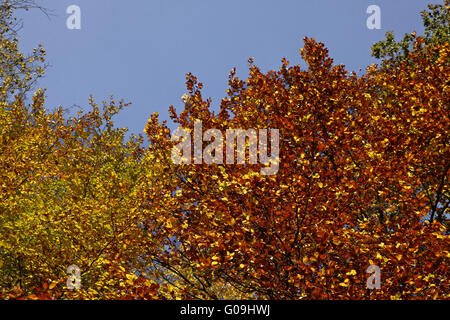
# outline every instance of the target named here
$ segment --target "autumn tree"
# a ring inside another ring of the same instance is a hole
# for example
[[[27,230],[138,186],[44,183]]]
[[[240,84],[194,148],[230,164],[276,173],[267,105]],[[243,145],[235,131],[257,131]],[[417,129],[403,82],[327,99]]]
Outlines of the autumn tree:
[[[376,43],[372,48],[373,55],[377,58],[384,58],[382,67],[394,70],[388,73],[395,76],[399,70],[403,67],[406,60],[409,65],[418,64],[425,60],[435,61],[442,58],[441,53],[439,50],[446,46],[450,37],[450,10],[449,1],[445,0],[443,4],[432,4],[428,5],[428,9],[421,12],[425,33],[424,35],[419,36],[414,32],[410,34],[406,34],[401,42],[395,42],[393,32],[386,33],[386,40]],[[438,187],[430,189],[428,182],[421,181],[423,187],[427,192],[427,197],[432,208],[429,219],[431,222],[435,219],[442,223],[449,225],[444,214],[450,203],[447,192],[445,192],[444,184],[448,169],[444,166],[444,172],[436,172],[435,182],[430,184]],[[391,104],[402,104],[390,95],[390,89],[385,86],[381,86],[377,88],[375,95],[381,99],[389,95]],[[447,83],[441,80],[445,93]],[[409,75],[414,78],[416,75],[414,71]],[[425,121],[426,117],[422,117],[420,120]],[[444,104],[444,109],[449,106]],[[416,59],[419,55],[422,59]],[[444,140],[444,146],[448,142]],[[442,147],[439,144],[437,148]]]
[[[44,73],[46,67],[45,60],[46,53],[43,46],[39,45],[39,47],[34,49],[32,54],[27,55],[19,51],[18,46],[19,41],[17,33],[21,26],[20,20],[13,14],[15,10],[21,9],[28,10],[32,8],[38,8],[44,12],[48,12],[34,0],[7,0],[0,3],[0,40],[1,44],[0,51],[1,66],[0,69],[0,78],[3,90],[7,90],[9,94],[8,97],[16,95],[23,95],[32,89],[36,82]],[[2,98],[6,98],[4,94]]]
[[[4,298],[91,298],[156,297],[160,296],[156,289],[160,286],[144,272],[151,272],[151,266],[140,258],[143,254],[143,243],[150,244],[151,240],[142,225],[142,207],[137,198],[137,187],[143,174],[140,162],[143,152],[141,144],[142,137],[132,135],[130,139],[125,139],[126,129],[114,127],[112,119],[120,110],[128,105],[121,101],[117,102],[112,98],[100,106],[91,98],[89,102],[91,111],[81,111],[75,116],[68,117],[61,107],[49,112],[45,106],[45,91],[41,89],[35,91],[30,101],[26,97],[43,73],[45,51],[41,48],[28,57],[19,52],[15,29],[10,25],[14,22],[14,9],[31,5],[32,1],[13,1],[2,5],[0,24],[1,35],[0,147],[0,296]],[[67,269],[71,265],[76,265],[80,270],[83,285],[80,290],[68,290],[66,283],[68,278]]]
[[[192,74],[187,75],[187,96],[183,110],[178,114],[172,107],[171,114],[174,122],[193,133],[195,121],[201,120],[205,129],[218,128],[224,137],[227,129],[280,129],[279,171],[274,175],[261,175],[261,164],[245,164],[173,164],[170,153],[176,144],[168,127],[153,115],[145,129],[150,142],[149,158],[163,166],[166,178],[146,190],[145,201],[161,204],[157,214],[150,215],[152,233],[164,242],[164,249],[154,252],[155,260],[183,283],[186,297],[217,298],[214,283],[224,282],[237,296],[249,298],[292,299],[311,298],[332,299],[446,299],[449,291],[448,266],[450,255],[448,248],[448,230],[444,222],[449,207],[449,129],[448,108],[449,42],[427,42],[422,38],[414,38],[413,46],[427,49],[410,51],[407,60],[399,60],[395,68],[371,66],[362,77],[347,72],[343,65],[334,65],[325,46],[307,37],[301,53],[309,68],[305,70],[284,60],[280,70],[264,73],[251,63],[249,79],[243,81],[230,74],[228,96],[222,100],[218,114],[211,111],[211,100],[202,98],[202,86]],[[367,290],[365,270],[371,264],[381,268],[383,284],[381,290]],[[211,143],[203,140],[202,150]]]
[[[45,106],[45,90],[33,88],[45,68],[44,49],[38,49],[30,57],[17,50],[18,41],[12,27],[14,10],[33,1],[8,1],[16,6],[2,7],[0,23],[1,36],[0,141],[0,297],[8,299],[153,299],[157,298],[222,299],[449,299],[448,215],[450,202],[449,187],[449,47],[444,20],[448,7],[433,6],[425,37],[411,36],[402,54],[391,42],[378,45],[377,54],[384,59],[380,66],[370,66],[362,77],[347,71],[343,65],[334,65],[324,45],[306,37],[300,54],[307,64],[306,70],[283,59],[279,70],[263,72],[249,59],[249,77],[244,80],[237,78],[233,69],[229,76],[229,87],[217,113],[211,110],[211,99],[204,99],[201,84],[193,74],[187,74],[183,109],[179,113],[171,106],[170,113],[175,123],[192,133],[199,120],[204,129],[217,129],[225,138],[227,129],[279,129],[277,171],[263,175],[265,154],[276,148],[271,142],[267,150],[257,149],[257,163],[250,163],[251,151],[232,151],[233,157],[244,156],[245,163],[174,163],[172,156],[176,142],[166,122],[160,122],[157,113],[151,116],[145,129],[150,145],[143,149],[141,136],[125,137],[126,129],[115,127],[112,118],[128,105],[113,98],[99,106],[91,96],[88,110],[69,117],[61,108],[49,112]],[[382,285],[378,291],[366,289],[367,267],[376,264],[381,270]],[[82,281],[80,290],[67,290],[68,265],[77,265]],[[205,152],[213,141],[201,136],[200,149]],[[192,139],[189,146],[194,150],[200,146]]]

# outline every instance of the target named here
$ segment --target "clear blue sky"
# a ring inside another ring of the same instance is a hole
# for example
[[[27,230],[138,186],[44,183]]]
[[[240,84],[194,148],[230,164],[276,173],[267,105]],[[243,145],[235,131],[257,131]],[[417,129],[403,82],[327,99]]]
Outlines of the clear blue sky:
[[[24,21],[24,27],[21,32],[22,50],[29,52],[41,42],[46,49],[48,61],[51,65],[38,87],[47,88],[47,107],[51,109],[60,105],[67,107],[74,104],[87,108],[89,94],[93,94],[96,101],[107,100],[110,94],[134,104],[114,119],[118,126],[127,126],[132,133],[141,133],[150,115],[157,110],[160,114],[161,119],[168,119],[168,107],[173,104],[178,111],[182,106],[181,97],[185,90],[185,73],[192,72],[205,85],[204,96],[212,98],[216,109],[226,90],[228,73],[236,65],[238,76],[245,78],[248,74],[247,61],[249,57],[255,57],[255,64],[265,70],[278,69],[284,56],[293,63],[300,63],[299,49],[303,46],[302,38],[307,35],[325,43],[336,63],[346,64],[348,70],[358,71],[375,62],[370,53],[371,44],[384,38],[385,31],[394,30],[397,36],[415,30],[419,33],[424,33],[419,12],[426,8],[428,1],[420,0],[275,0],[194,0],[190,1],[172,0],[47,0],[42,3],[55,14],[49,19],[37,10],[20,14]],[[69,30],[66,26],[66,8],[73,3],[81,8],[81,30]],[[381,8],[381,30],[370,30],[366,27],[367,7],[374,4]],[[441,0],[430,0],[440,4]]]

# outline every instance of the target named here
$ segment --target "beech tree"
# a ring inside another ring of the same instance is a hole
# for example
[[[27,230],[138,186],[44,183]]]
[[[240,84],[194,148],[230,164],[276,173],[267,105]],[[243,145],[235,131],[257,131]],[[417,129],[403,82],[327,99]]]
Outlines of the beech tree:
[[[245,163],[173,162],[172,155],[177,142],[166,122],[160,122],[158,114],[151,115],[144,130],[150,146],[143,148],[143,136],[125,138],[126,128],[115,128],[112,118],[128,105],[113,98],[99,106],[91,96],[88,110],[69,117],[61,108],[49,112],[45,106],[45,90],[33,88],[45,67],[44,50],[38,49],[30,58],[17,51],[17,38],[7,36],[14,8],[1,11],[1,36],[0,146],[0,297],[6,299],[405,299],[449,299],[449,176],[450,160],[449,137],[449,43],[442,35],[448,25],[441,23],[448,14],[448,1],[444,6],[429,7],[432,11],[425,37],[409,37],[407,54],[402,55],[390,44],[379,44],[375,52],[382,60],[380,65],[369,66],[363,76],[348,72],[343,65],[334,65],[324,44],[306,37],[300,53],[308,67],[304,69],[283,59],[279,69],[263,72],[249,59],[249,77],[243,81],[230,72],[226,98],[222,99],[218,113],[211,110],[211,100],[203,97],[201,84],[193,74],[187,74],[183,109],[178,112],[172,107],[168,110],[174,122],[192,135],[199,120],[205,129],[217,129],[224,137],[228,129],[279,129],[279,150],[276,173],[261,174],[267,164],[250,161],[251,153],[235,148],[234,156],[244,156]],[[381,273],[381,287],[373,290],[366,287],[369,266],[377,266]],[[69,289],[67,269],[71,264],[78,268],[81,288]],[[206,150],[214,141],[202,136],[190,140],[190,150]],[[258,160],[276,146],[268,143],[268,150],[257,149]]]
[[[91,111],[79,112],[76,116],[68,117],[61,107],[51,112],[45,108],[45,90],[37,89],[28,102],[26,94],[31,92],[37,80],[44,72],[45,52],[42,48],[34,51],[33,55],[27,57],[19,51],[14,22],[13,9],[30,7],[31,1],[15,1],[2,4],[0,26],[1,34],[0,147],[0,296],[4,298],[122,298],[132,294],[148,297],[158,296],[156,289],[158,285],[152,278],[143,276],[149,265],[142,266],[140,239],[147,236],[140,224],[140,204],[136,202],[136,188],[143,169],[139,164],[143,151],[141,144],[143,137],[133,136],[126,142],[125,135],[126,129],[115,128],[111,118],[127,105],[123,101],[117,102],[113,99],[98,106],[92,97],[89,101]],[[67,289],[67,269],[71,264],[79,267],[82,280],[82,290],[74,291]]]
[[[165,123],[159,124],[155,114],[146,127],[152,157],[165,166],[166,177],[174,178],[155,193],[150,188],[145,199],[162,204],[160,212],[154,218],[154,231],[170,249],[159,253],[158,262],[184,282],[188,297],[216,298],[212,283],[222,280],[245,298],[293,299],[307,298],[332,299],[448,299],[448,252],[449,160],[448,42],[432,41],[417,36],[407,59],[385,61],[383,68],[371,65],[363,77],[348,73],[342,65],[334,65],[324,45],[306,37],[301,54],[308,65],[307,71],[284,60],[279,71],[262,72],[251,62],[249,79],[243,81],[230,74],[228,97],[223,99],[217,114],[210,110],[211,100],[202,98],[202,86],[192,74],[187,75],[188,96],[180,114],[171,108],[172,119],[182,127],[194,131],[194,122],[200,119],[205,127],[220,129],[223,135],[228,128],[257,129],[276,128],[280,130],[280,169],[275,176],[262,176],[258,164],[237,165],[175,164],[170,162],[171,134]],[[379,291],[366,289],[367,269],[369,265],[379,265],[384,283]],[[203,141],[203,149],[210,143]]]

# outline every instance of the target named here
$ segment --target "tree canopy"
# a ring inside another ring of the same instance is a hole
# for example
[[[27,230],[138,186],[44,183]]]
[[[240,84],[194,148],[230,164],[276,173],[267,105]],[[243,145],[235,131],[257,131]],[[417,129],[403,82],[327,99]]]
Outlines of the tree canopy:
[[[304,69],[283,59],[279,69],[263,72],[249,59],[249,77],[243,80],[230,72],[226,97],[222,99],[218,113],[211,110],[211,100],[202,96],[202,85],[192,73],[187,75],[183,109],[179,113],[171,106],[169,112],[175,123],[193,133],[196,120],[224,134],[227,129],[279,129],[279,170],[273,175],[261,175],[262,163],[249,163],[249,154],[245,153],[246,164],[175,164],[170,157],[175,143],[167,123],[159,120],[158,114],[151,115],[144,131],[150,146],[143,147],[144,137],[135,135],[125,139],[126,128],[115,128],[112,118],[129,104],[111,98],[99,106],[91,96],[89,102],[90,110],[69,117],[62,108],[50,111],[45,108],[45,90],[33,88],[45,69],[45,50],[39,47],[29,58],[19,52],[12,27],[14,6],[2,11],[0,21],[1,60],[0,127],[0,297],[6,299],[440,299],[449,299],[449,208],[450,204],[449,181],[450,157],[448,4],[446,0],[444,5],[430,6],[428,14],[424,14],[425,36],[409,35],[398,45],[389,33],[386,41],[374,45],[373,54],[382,60],[380,65],[371,65],[361,77],[333,63],[324,44],[306,36],[300,53],[308,67]],[[377,265],[382,275],[381,289],[367,290],[367,267]],[[80,268],[81,288],[74,290],[68,287],[67,269],[71,264]],[[202,147],[212,143],[203,138]]]

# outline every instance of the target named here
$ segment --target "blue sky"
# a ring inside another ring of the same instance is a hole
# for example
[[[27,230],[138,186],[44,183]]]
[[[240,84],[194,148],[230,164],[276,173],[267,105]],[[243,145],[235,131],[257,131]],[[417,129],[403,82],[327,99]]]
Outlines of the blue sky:
[[[348,70],[358,71],[377,61],[370,56],[370,48],[373,43],[383,39],[386,31],[394,30],[397,36],[415,30],[419,33],[424,33],[419,12],[426,8],[428,1],[420,0],[308,0],[239,0],[216,1],[212,0],[44,0],[42,4],[53,12],[50,19],[38,11],[25,12],[20,14],[24,24],[20,37],[22,50],[29,52],[41,42],[48,52],[47,62],[51,65],[38,87],[47,88],[47,108],[76,105],[87,108],[89,94],[93,94],[97,102],[108,99],[111,94],[134,104],[116,117],[115,121],[118,126],[127,126],[132,133],[142,133],[148,118],[154,111],[159,112],[161,119],[168,119],[168,108],[171,104],[179,111],[182,106],[181,97],[185,91],[185,73],[192,72],[204,85],[204,97],[212,97],[215,109],[225,95],[228,72],[236,66],[238,76],[245,78],[248,73],[247,61],[249,57],[255,57],[255,64],[265,70],[278,69],[283,57],[296,64],[301,62],[299,50],[303,45],[303,36],[314,37],[327,46],[335,63],[345,64]],[[67,15],[66,10],[69,5],[78,5],[81,9],[81,30],[69,30],[66,26]],[[378,5],[381,10],[381,30],[369,30],[366,25],[367,15],[366,10],[369,5]]]

